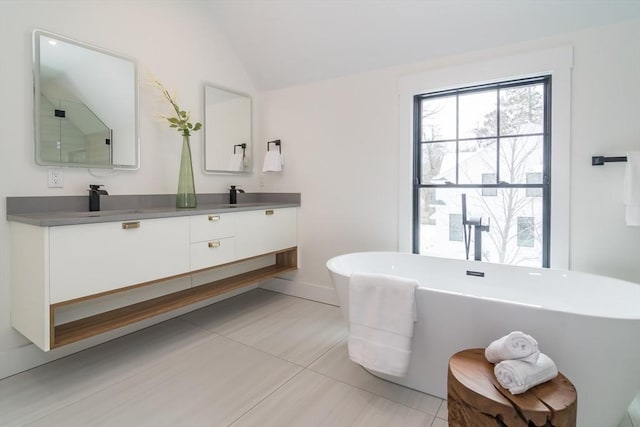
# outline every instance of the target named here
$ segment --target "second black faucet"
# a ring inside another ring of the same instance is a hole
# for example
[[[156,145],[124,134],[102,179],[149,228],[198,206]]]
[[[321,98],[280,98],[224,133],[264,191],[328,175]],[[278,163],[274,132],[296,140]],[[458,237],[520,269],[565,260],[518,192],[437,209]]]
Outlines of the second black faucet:
[[[235,185],[231,185],[229,191],[229,203],[232,204],[237,204],[237,194],[240,193],[244,193],[244,190],[238,189],[237,190]]]

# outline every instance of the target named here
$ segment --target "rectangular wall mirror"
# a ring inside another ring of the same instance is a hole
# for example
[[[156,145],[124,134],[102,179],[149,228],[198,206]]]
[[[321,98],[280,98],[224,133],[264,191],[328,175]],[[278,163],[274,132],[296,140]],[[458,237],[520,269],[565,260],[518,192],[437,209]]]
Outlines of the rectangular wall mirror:
[[[213,86],[205,85],[204,90],[204,171],[211,173],[248,173],[252,171],[252,110],[251,100],[249,96]]]
[[[40,30],[34,30],[33,36],[34,108],[35,134],[35,156],[37,164],[44,165],[120,169],[135,169],[139,167],[137,78],[137,67],[134,60],[103,49]]]

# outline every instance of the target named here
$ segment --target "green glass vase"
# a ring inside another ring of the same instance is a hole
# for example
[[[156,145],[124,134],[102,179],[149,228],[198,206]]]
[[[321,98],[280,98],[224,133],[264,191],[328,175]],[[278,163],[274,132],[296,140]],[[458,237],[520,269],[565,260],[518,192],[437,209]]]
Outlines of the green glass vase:
[[[197,204],[194,181],[190,145],[190,135],[183,135],[183,141],[180,166],[176,204],[176,208],[195,208]]]

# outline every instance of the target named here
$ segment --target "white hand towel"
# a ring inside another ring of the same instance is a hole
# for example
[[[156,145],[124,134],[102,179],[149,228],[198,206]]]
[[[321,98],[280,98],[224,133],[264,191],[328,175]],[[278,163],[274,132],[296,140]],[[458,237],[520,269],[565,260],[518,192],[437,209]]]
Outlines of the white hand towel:
[[[237,152],[230,157],[228,165],[228,170],[231,171],[241,171],[243,170],[244,162],[244,154],[241,152]]]
[[[554,362],[546,355],[541,352],[536,363],[532,363],[521,360],[506,360],[499,363],[494,367],[494,373],[501,386],[507,389],[513,394],[520,394],[537,385],[555,378],[558,374],[557,368]]]
[[[640,152],[629,152],[627,155],[627,162],[625,171],[623,200],[625,205],[626,224],[629,226],[640,226]]]
[[[413,334],[414,323],[416,319],[415,292],[418,282],[412,279],[380,274],[353,273],[350,279],[349,290],[349,333],[348,347],[350,359],[366,368],[394,376],[405,376],[408,370],[411,352],[411,341]]]
[[[491,363],[497,363],[504,360],[515,359],[522,359],[529,362],[536,363],[539,354],[538,343],[534,338],[520,331],[514,331],[499,339],[492,342],[485,350],[485,358]]]
[[[282,169],[283,161],[282,156],[279,150],[268,150],[265,155],[262,172],[266,172],[271,171],[276,172],[280,172]]]

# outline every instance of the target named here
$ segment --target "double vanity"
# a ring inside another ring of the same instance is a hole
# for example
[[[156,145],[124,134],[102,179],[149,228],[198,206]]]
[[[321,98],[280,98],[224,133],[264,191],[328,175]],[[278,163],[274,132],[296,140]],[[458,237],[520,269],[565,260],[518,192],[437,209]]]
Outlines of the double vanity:
[[[112,196],[94,186],[90,203],[84,196],[42,197],[7,197],[7,214],[11,235],[11,320],[13,327],[45,351],[133,324],[179,309],[190,309],[236,293],[263,280],[297,268],[297,208],[300,204],[300,194],[264,193],[244,194],[232,205],[228,194],[198,194],[198,209],[176,209],[176,195]],[[140,165],[137,61],[124,55],[41,30],[33,30],[34,119],[34,151],[36,163],[43,166],[135,171]],[[253,117],[251,97],[241,93],[207,85],[204,89],[203,172],[213,174],[252,174]],[[50,178],[49,187],[60,185]]]
[[[194,209],[176,209],[161,196],[107,196],[101,212],[91,212],[80,210],[87,197],[7,197],[7,216],[11,229],[11,319],[13,327],[45,351],[228,293],[297,268],[297,209],[300,204],[300,194],[257,194],[246,194],[241,203],[230,205],[214,195],[198,195],[199,207]]]

